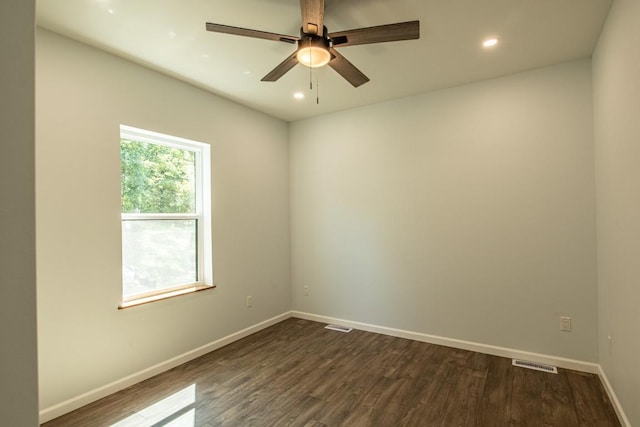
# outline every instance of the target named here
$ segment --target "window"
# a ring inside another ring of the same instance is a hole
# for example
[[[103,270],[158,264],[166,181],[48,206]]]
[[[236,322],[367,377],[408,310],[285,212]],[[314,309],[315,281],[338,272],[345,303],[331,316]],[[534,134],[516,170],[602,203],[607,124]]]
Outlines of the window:
[[[121,170],[123,301],[121,308],[212,287],[212,264],[210,230],[210,156],[209,145],[125,126],[120,126]]]

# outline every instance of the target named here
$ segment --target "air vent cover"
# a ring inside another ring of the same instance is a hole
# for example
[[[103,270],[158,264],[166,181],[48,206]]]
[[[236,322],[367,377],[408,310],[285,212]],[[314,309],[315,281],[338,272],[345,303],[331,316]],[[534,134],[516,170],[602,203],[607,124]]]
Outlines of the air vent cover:
[[[530,361],[514,359],[512,361],[512,365],[515,366],[551,373],[557,374],[558,372],[556,367],[554,366],[544,364]]]
[[[328,324],[330,325],[325,326],[325,329],[328,329],[345,333],[352,331],[352,328],[350,328],[338,325]]]

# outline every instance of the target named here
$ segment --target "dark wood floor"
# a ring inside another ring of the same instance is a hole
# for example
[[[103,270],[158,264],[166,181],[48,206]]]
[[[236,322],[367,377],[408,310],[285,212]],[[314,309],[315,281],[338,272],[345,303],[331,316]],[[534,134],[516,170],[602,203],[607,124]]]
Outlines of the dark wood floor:
[[[513,367],[509,359],[355,330],[347,334],[324,329],[324,324],[297,319],[288,320],[45,424],[45,426],[204,426],[447,426],[620,426],[597,376],[561,369],[557,375]]]

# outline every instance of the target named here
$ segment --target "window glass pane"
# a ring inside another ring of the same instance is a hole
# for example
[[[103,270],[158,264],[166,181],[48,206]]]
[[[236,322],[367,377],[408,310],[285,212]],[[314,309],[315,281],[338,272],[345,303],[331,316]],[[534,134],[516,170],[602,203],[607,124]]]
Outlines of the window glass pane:
[[[123,241],[123,297],[127,298],[131,296],[197,282],[197,220],[124,220],[122,237]]]
[[[195,162],[195,153],[189,150],[170,147],[164,145],[121,139],[121,179],[122,213],[195,213],[196,209]]]

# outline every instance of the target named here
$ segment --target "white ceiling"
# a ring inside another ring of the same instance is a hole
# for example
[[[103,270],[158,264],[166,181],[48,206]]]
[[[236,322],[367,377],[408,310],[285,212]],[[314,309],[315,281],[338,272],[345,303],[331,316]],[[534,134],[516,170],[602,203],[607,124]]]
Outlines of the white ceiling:
[[[328,66],[314,71],[314,91],[309,91],[309,69],[299,64],[277,82],[260,82],[261,78],[295,50],[295,46],[284,43],[215,33],[205,31],[205,21],[298,36],[301,20],[298,0],[37,0],[37,15],[40,26],[139,63],[240,103],[288,121],[292,121],[349,108],[495,77],[591,55],[612,0],[326,0],[325,23],[329,32],[420,19],[422,37],[418,40],[346,47],[337,49],[372,80],[355,89]],[[489,50],[482,48],[481,41],[490,36],[499,37],[499,45]],[[301,101],[292,98],[295,91],[303,91],[307,97]],[[316,79],[319,83],[320,104],[316,104]]]

